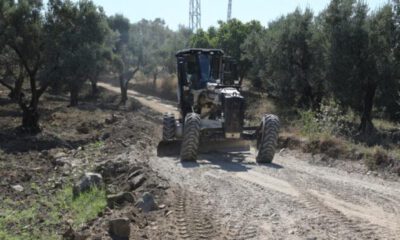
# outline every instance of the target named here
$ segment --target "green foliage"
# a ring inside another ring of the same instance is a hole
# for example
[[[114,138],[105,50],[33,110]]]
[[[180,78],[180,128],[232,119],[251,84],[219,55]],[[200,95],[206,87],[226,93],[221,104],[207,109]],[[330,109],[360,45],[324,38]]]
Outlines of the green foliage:
[[[61,199],[66,199],[65,203],[68,209],[70,209],[70,213],[73,218],[73,225],[76,227],[80,227],[88,221],[94,219],[98,216],[98,213],[102,212],[105,208],[107,204],[105,191],[95,188],[91,191],[86,193],[81,194],[77,199],[73,199],[71,195],[71,189],[67,187],[61,195]]]
[[[126,45],[129,44],[130,38],[130,21],[122,15],[121,14],[117,14],[108,18],[108,21],[110,28],[118,34],[116,45],[115,52],[121,53]]]
[[[17,89],[26,78],[31,82],[30,98],[19,102],[23,111],[31,114],[32,121],[38,119],[37,107],[40,97],[51,83],[54,87],[67,86],[71,93],[71,105],[76,105],[80,87],[89,79],[94,87],[100,74],[107,72],[117,73],[123,89],[127,89],[128,83],[139,69],[155,84],[160,72],[174,73],[176,65],[175,56],[177,50],[189,47],[210,48],[222,48],[226,54],[238,60],[240,79],[248,78],[256,89],[263,90],[282,104],[319,112],[322,98],[335,99],[342,109],[350,108],[361,117],[360,131],[365,132],[373,127],[373,115],[394,120],[400,120],[399,96],[400,80],[400,1],[394,0],[371,13],[363,0],[332,0],[325,10],[315,17],[310,9],[298,9],[273,21],[265,28],[257,21],[244,23],[236,19],[226,22],[219,21],[218,26],[194,33],[181,25],[177,31],[170,30],[162,19],[144,20],[131,24],[127,18],[119,14],[107,17],[101,7],[96,6],[92,1],[49,0],[46,10],[40,0],[34,1],[23,0],[19,1],[1,0],[0,5],[0,83],[11,90]]]
[[[394,119],[399,116],[400,108],[393,99],[397,99],[398,95],[398,90],[400,89],[399,74],[399,61],[396,60],[395,52],[394,50],[397,45],[393,39],[394,34],[395,36],[395,30],[394,13],[391,5],[386,5],[372,14],[371,19],[369,23],[370,35],[369,49],[371,62],[373,63],[369,73],[374,79],[378,86],[376,97],[376,107],[383,117]]]
[[[342,131],[347,131],[345,123],[350,122],[354,122],[354,117],[351,112],[345,112],[338,103],[331,99],[327,100],[323,100],[321,104],[320,109],[317,115],[318,120],[321,124],[321,131],[333,135],[339,135]]]
[[[49,56],[46,56],[45,52],[47,48],[46,44],[48,35],[43,29],[45,19],[42,12],[42,1],[36,1],[22,0],[20,1],[1,1],[0,6],[1,10],[0,15],[0,20],[2,27],[0,30],[0,45],[11,51],[16,58],[5,59],[4,65],[13,65],[17,60],[20,70],[20,74],[22,82],[25,76],[29,77],[30,86],[29,93],[30,91],[29,99],[18,96],[17,99],[20,107],[23,111],[22,129],[28,132],[35,133],[40,132],[39,119],[39,115],[37,111],[40,97],[50,84],[50,81],[44,81],[39,88],[38,79],[49,74],[48,67],[44,64]]]
[[[332,136],[338,136],[343,132],[347,132],[350,130],[346,128],[346,123],[354,121],[354,117],[351,112],[345,113],[341,108],[333,99],[322,101],[321,106],[319,112],[315,112],[311,110],[300,110],[299,113],[300,117],[298,123],[302,134],[308,137],[313,140],[321,138],[326,138]]]
[[[313,16],[311,12],[307,10],[303,13],[298,9],[293,13],[288,15],[270,24],[269,30],[270,39],[270,44],[269,48],[270,56],[267,62],[266,70],[268,77],[267,84],[271,94],[279,98],[284,98],[286,103],[291,105],[295,104],[301,106],[310,107],[317,104],[314,99],[314,91],[319,85],[313,86],[310,79],[313,56],[311,50],[310,44],[312,36],[311,31],[311,23]]]
[[[275,98],[285,105],[299,107],[305,110],[320,111],[322,98],[333,98],[343,110],[350,108],[360,116],[361,122],[359,130],[366,133],[373,129],[372,116],[377,113],[382,117],[399,120],[400,107],[394,100],[398,98],[400,78],[399,67],[400,54],[398,41],[400,37],[399,2],[390,3],[369,14],[368,6],[362,1],[350,0],[332,0],[327,8],[319,15],[314,17],[311,11],[307,9],[303,12],[299,9],[270,23],[265,31],[249,33],[241,46],[243,53],[242,58],[251,62],[251,67],[248,72],[248,76],[254,87],[265,89],[271,97]]]
[[[356,4],[354,0],[334,0],[328,7],[325,14],[324,30],[328,40],[328,47],[327,56],[328,60],[327,67],[327,76],[328,80],[327,85],[334,96],[344,105],[349,106],[358,111],[362,111],[363,106],[362,103],[363,96],[362,87],[367,78],[366,78],[368,67],[367,55],[368,51],[367,9],[366,5],[360,3]]]
[[[190,46],[194,48],[215,48],[216,46],[212,43],[212,39],[213,39],[217,36],[210,37],[209,34],[202,29],[199,29],[192,37],[190,40]],[[214,28],[209,28],[214,30],[216,29]]]
[[[218,28],[210,27],[207,32],[201,29],[195,34],[191,37],[190,42],[190,47],[203,48],[219,48],[225,51],[225,54],[239,61],[238,69],[240,78],[243,79],[248,72],[251,66],[251,60],[244,57],[244,52],[241,47],[244,43],[249,34],[254,33],[261,33],[264,29],[261,24],[257,21],[252,21],[247,23],[243,23],[236,19],[234,19],[227,22],[219,21],[218,24],[219,24]]]
[[[302,134],[308,137],[319,138],[321,133],[320,131],[321,125],[319,121],[317,120],[316,113],[310,110],[306,110],[308,111],[300,111],[299,114],[300,115],[299,122],[300,127],[301,131]]]
[[[102,9],[94,5],[92,1],[80,1],[76,3],[68,0],[50,0],[48,6],[48,11],[46,15],[46,29],[51,36],[52,41],[49,41],[50,49],[50,54],[56,54],[58,59],[57,64],[57,77],[64,79],[64,83],[68,85],[71,92],[71,105],[77,105],[77,95],[82,85],[88,78],[96,78],[97,74],[106,66],[108,60],[110,60],[110,48],[106,44],[107,37],[110,33],[107,18]]]
[[[189,46],[189,40],[192,34],[191,30],[183,26],[179,26],[178,31],[174,32],[173,31],[167,39],[166,39],[161,48],[161,55],[163,58],[160,64],[162,64],[169,73],[175,73],[176,69],[176,57],[175,59],[176,52],[182,49],[190,47]]]
[[[172,31],[166,27],[165,22],[160,19],[156,19],[153,21],[143,20],[131,26],[132,39],[132,48],[133,54],[138,55],[138,64],[141,68],[144,73],[151,76],[156,78],[158,74],[164,66],[163,61],[165,59],[163,55],[165,52],[162,51],[163,47],[166,42],[166,40],[170,38]]]
[[[100,149],[104,147],[105,143],[102,141],[97,141],[91,144],[89,144],[88,148],[91,149],[91,148],[96,149]]]
[[[53,196],[45,196],[44,193],[38,193],[43,195],[35,201],[29,202],[15,202],[10,200],[6,200],[1,203],[2,215],[0,218],[0,239],[60,239],[59,232],[57,232],[57,228],[68,219],[72,219],[74,228],[79,228],[87,222],[97,217],[98,213],[102,212],[106,206],[106,196],[104,190],[97,189],[93,189],[89,192],[81,194],[78,198],[73,199],[72,187],[68,187],[59,191]]]

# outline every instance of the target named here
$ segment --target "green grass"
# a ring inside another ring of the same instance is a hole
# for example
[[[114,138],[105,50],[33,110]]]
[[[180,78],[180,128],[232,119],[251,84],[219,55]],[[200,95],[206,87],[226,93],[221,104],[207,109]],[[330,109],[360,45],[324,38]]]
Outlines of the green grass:
[[[92,191],[85,194],[83,194],[76,199],[71,202],[71,210],[73,217],[75,227],[81,227],[85,223],[90,220],[96,218],[99,213],[103,211],[107,204],[105,191],[97,189],[93,189]]]
[[[90,149],[100,149],[104,147],[105,143],[102,141],[96,141],[96,142],[89,144],[88,147]]]
[[[58,232],[63,223],[70,219],[73,221],[72,226],[77,229],[81,227],[88,221],[96,218],[98,214],[106,207],[106,195],[104,190],[98,189],[93,189],[89,192],[81,194],[78,198],[73,199],[72,186],[61,190],[54,195],[49,197],[41,197],[24,202],[17,202],[7,199],[0,203],[0,239],[20,240],[24,239],[60,239],[62,233]]]

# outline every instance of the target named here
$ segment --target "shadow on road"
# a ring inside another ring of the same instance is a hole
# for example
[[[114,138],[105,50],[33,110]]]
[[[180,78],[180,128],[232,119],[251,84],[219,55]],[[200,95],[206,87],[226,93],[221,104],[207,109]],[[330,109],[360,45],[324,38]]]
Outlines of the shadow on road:
[[[270,164],[258,164],[258,165],[267,167],[268,168],[277,169],[281,169],[285,168],[281,165],[273,163],[268,163]]]
[[[249,170],[253,166],[255,166],[255,162],[249,161],[250,157],[250,152],[211,152],[213,153],[203,154],[199,156],[200,164],[205,165],[211,165],[216,168],[224,171],[231,172],[244,172]]]
[[[197,162],[181,162],[182,167],[190,169],[191,168],[196,168],[200,167],[200,164]],[[178,159],[179,161],[179,158]]]
[[[284,167],[276,163],[264,164],[259,164],[255,162],[254,155],[249,151],[233,152],[215,151],[210,152],[203,152],[199,154],[197,162],[181,162],[182,168],[195,168],[207,165],[211,166],[213,168],[229,172],[244,172],[254,167],[259,166],[276,169],[281,169]],[[180,163],[180,149],[181,141],[173,141],[171,142],[162,142],[158,145],[157,150],[157,157],[165,157],[172,158]]]
[[[221,170],[229,172],[244,172],[249,170],[252,168],[259,166],[275,169],[281,169],[285,168],[281,165],[273,163],[267,164],[260,164],[256,163],[253,155],[249,152],[242,152],[228,153],[214,152],[214,153],[199,155],[200,162],[199,160],[200,165],[212,165]]]

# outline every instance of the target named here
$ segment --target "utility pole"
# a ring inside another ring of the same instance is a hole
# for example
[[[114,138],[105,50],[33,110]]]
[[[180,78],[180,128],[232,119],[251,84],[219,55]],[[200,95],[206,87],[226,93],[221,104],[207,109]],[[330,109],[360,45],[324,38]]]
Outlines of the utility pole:
[[[199,0],[189,0],[189,28],[194,32],[201,28],[201,1]]]
[[[230,21],[232,16],[232,0],[229,0],[228,7],[227,21]]]

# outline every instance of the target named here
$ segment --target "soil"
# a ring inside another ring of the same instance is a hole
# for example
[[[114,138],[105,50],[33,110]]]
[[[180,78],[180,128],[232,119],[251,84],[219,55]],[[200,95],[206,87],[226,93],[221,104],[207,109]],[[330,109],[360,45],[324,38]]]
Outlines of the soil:
[[[108,208],[95,219],[68,236],[84,236],[88,239],[109,239],[108,220],[126,216],[131,222],[131,239],[400,239],[400,183],[396,180],[387,180],[373,174],[367,175],[365,167],[361,163],[340,161],[324,163],[323,157],[301,153],[283,148],[276,156],[273,164],[261,165],[255,164],[255,150],[232,153],[211,152],[200,154],[197,163],[182,163],[177,155],[162,156],[156,152],[161,132],[160,113],[174,111],[176,107],[158,98],[148,97],[130,90],[129,95],[138,99],[125,108],[116,107],[119,89],[108,84],[101,84],[102,96],[95,101],[86,101],[77,108],[66,108],[69,100],[65,97],[60,98],[49,95],[42,100],[42,123],[45,131],[36,137],[21,135],[14,129],[19,125],[19,112],[17,107],[6,99],[6,92],[0,94],[0,146],[1,201],[6,198],[22,201],[34,198],[36,193],[30,188],[32,181],[47,189],[49,194],[87,169],[93,169],[103,175],[109,193],[131,191],[137,200],[144,192],[151,192],[159,208],[146,214],[128,203],[113,209]],[[129,181],[131,175],[141,174],[146,180],[136,189],[131,188]],[[69,159],[69,163],[61,167],[56,160],[62,155]],[[58,225],[60,236],[68,231],[68,224]],[[22,193],[14,191],[11,186],[21,184],[26,190]]]
[[[338,160],[333,163],[321,156],[301,153],[283,148],[276,156],[273,164],[259,165],[255,163],[255,149],[246,152],[232,153],[213,153],[201,154],[197,163],[181,163],[178,155],[157,157],[156,151],[149,159],[149,166],[170,182],[170,186],[179,186],[178,190],[172,193],[175,205],[166,225],[165,218],[157,219],[158,230],[164,232],[173,239],[178,237],[184,239],[398,239],[400,235],[400,184],[397,179],[389,180],[368,173],[365,165],[358,161],[351,162]],[[151,100],[147,106],[152,107]],[[161,106],[154,102],[153,106]]]
[[[130,100],[126,107],[117,106],[119,95],[100,88],[100,95],[95,98],[85,97],[77,108],[68,108],[68,96],[46,94],[41,100],[40,106],[42,133],[34,136],[21,133],[19,129],[21,118],[21,114],[17,105],[8,99],[6,90],[0,88],[0,193],[0,219],[4,211],[10,210],[9,202],[16,202],[12,206],[12,211],[20,212],[35,202],[39,202],[40,214],[27,225],[23,232],[46,231],[46,228],[55,228],[60,238],[64,235],[68,239],[73,239],[77,236],[101,236],[109,239],[108,226],[108,220],[118,215],[137,215],[133,229],[148,225],[147,216],[140,216],[140,212],[133,206],[129,206],[119,209],[106,209],[99,219],[95,219],[79,229],[70,229],[70,220],[67,215],[60,223],[48,225],[43,224],[48,206],[43,200],[55,195],[62,189],[72,184],[85,172],[90,171],[100,172],[105,180],[107,188],[107,193],[112,194],[127,190],[127,177],[134,171],[138,171],[145,176],[145,181],[142,186],[132,192],[136,199],[144,192],[151,192],[159,203],[169,185],[153,173],[146,163],[153,146],[159,141],[155,137],[154,128],[155,114],[141,105],[137,100]],[[16,238],[22,230],[15,226],[7,226],[7,231],[15,232]],[[135,230],[133,236],[137,239],[146,230]],[[158,214],[163,216],[165,212],[161,210],[151,214],[155,218]],[[14,189],[15,185],[19,185],[24,189],[20,192]],[[107,225],[100,229],[95,228],[103,223]]]

